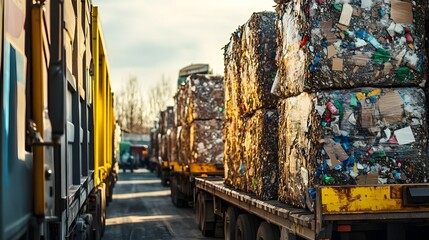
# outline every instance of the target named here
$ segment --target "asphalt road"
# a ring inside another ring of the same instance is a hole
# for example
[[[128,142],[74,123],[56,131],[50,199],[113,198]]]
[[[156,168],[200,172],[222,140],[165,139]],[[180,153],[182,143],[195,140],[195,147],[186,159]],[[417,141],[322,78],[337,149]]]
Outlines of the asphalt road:
[[[145,169],[140,169],[133,172],[120,173],[119,181],[114,189],[113,201],[109,205],[107,209],[107,215],[106,228],[103,240],[139,240],[144,239],[153,240],[157,239],[164,240],[175,239],[179,240],[184,239],[215,239],[203,237],[201,233],[198,229],[194,221],[194,214],[192,208],[178,209],[174,207],[171,201],[169,187],[165,187],[161,186],[159,178]]]

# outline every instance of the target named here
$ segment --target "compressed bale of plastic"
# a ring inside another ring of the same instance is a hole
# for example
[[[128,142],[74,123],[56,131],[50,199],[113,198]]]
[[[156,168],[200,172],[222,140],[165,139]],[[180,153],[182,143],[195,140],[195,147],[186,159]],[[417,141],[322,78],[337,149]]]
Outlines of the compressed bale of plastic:
[[[230,41],[224,48],[224,92],[225,114],[225,119],[231,119],[236,118],[242,115],[241,111],[240,80],[241,82],[240,73],[240,69],[241,47],[241,42],[240,38],[241,34],[241,27],[231,35]]]
[[[164,123],[164,128],[166,131],[174,126],[174,115],[175,117],[174,111],[174,107],[172,106],[168,106],[166,110],[165,109],[164,117],[163,121],[164,119],[163,125]]]
[[[165,124],[164,124],[166,112],[164,109],[164,111],[160,111],[159,114],[159,132],[161,135],[166,133]]]
[[[277,96],[271,93],[271,88],[274,81],[277,69],[275,58],[277,49],[275,21],[276,15],[274,12],[259,12],[253,14],[246,24],[242,26],[240,65],[241,91],[241,106],[243,114],[251,114],[258,109],[267,108],[275,108],[278,100]]]
[[[160,154],[161,160],[166,161],[168,161],[168,150],[169,138],[167,134],[168,133],[161,135],[161,141]]]
[[[186,125],[182,125],[178,130],[178,137],[179,141],[178,146],[178,162],[181,164],[189,164],[192,156],[190,146],[190,126]]]
[[[158,160],[162,158],[162,135],[159,131],[157,134],[157,158]]]
[[[251,117],[245,120],[244,131],[244,147],[243,162],[240,164],[245,176],[244,178],[246,189],[246,191],[254,193],[259,199],[264,200],[274,199],[277,197],[278,185],[278,110],[262,109],[256,111]]]
[[[175,96],[174,97],[174,103],[175,101],[174,108],[174,122],[175,126],[180,126],[184,124],[187,124],[187,120],[188,102],[187,103],[188,97],[187,92],[188,92],[186,83],[180,86],[180,87],[177,91]]]
[[[192,122],[190,129],[190,139],[191,159],[191,163],[206,163],[223,164],[224,152],[223,148],[222,135],[223,137],[222,127],[223,121],[215,119],[210,120],[196,120]]]
[[[244,166],[243,161],[243,156],[244,150],[243,146],[244,126],[244,121],[240,118],[231,118],[225,122],[223,130],[224,154],[225,184],[244,191],[247,189],[245,185],[245,180],[244,169],[240,166]]]
[[[427,72],[426,68],[427,60],[425,45],[425,38],[424,21],[426,1],[340,1],[328,0],[322,1],[296,0],[276,6],[279,17],[277,22],[278,40],[279,49],[277,57],[280,92],[283,97],[295,96],[304,91],[311,92],[319,90],[342,89],[360,87],[422,87],[426,84]]]
[[[279,170],[280,174],[279,189],[279,200],[300,207],[312,209],[315,199],[315,185],[358,185],[422,183],[428,180],[427,137],[426,101],[424,91],[418,88],[359,88],[346,90],[323,91],[315,93],[303,93],[295,97],[291,97],[280,101],[279,108]]]
[[[196,120],[223,119],[224,117],[224,95],[223,78],[222,76],[218,76],[203,74],[193,74],[188,77],[187,82],[188,86],[187,88],[188,92],[187,94],[189,106],[188,111],[188,117],[187,121],[190,123]]]
[[[170,129],[169,136],[169,159],[168,157],[169,162],[177,162],[178,160],[178,156],[177,147],[178,143],[177,134],[177,127],[173,127],[175,128]]]

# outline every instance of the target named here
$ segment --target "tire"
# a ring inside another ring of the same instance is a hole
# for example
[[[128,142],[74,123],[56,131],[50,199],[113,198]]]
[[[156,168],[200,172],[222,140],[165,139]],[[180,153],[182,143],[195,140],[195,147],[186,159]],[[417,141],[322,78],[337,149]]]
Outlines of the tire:
[[[198,193],[198,194],[195,201],[196,201],[194,205],[195,213],[195,223],[196,223],[199,230],[201,230],[201,208],[200,197],[201,193]]]
[[[224,239],[227,240],[235,240],[235,232],[237,220],[237,216],[238,214],[236,208],[230,205],[224,215]]]
[[[201,229],[203,236],[208,237],[214,236],[215,232],[215,228],[216,222],[213,206],[213,202],[209,200],[207,200],[204,193],[200,193],[200,203],[201,203],[200,207],[201,211],[200,218]]]
[[[187,206],[187,203],[184,198],[180,195],[182,195],[179,191],[177,185],[177,179],[173,176],[171,179],[170,187],[171,191],[171,195],[172,201],[174,206],[178,208],[183,208]]]
[[[161,185],[163,186],[167,186],[169,185],[168,183],[168,179],[167,181],[168,177],[168,174],[166,172],[162,172],[160,179],[161,177]]]
[[[252,215],[248,214],[240,214],[238,217],[236,225],[235,235],[235,239],[238,240],[256,240],[256,237],[258,224],[256,220]]]
[[[94,220],[93,225],[94,223],[93,230],[93,240],[100,240],[102,236],[102,219],[101,214],[102,216],[101,205],[101,198],[99,192],[97,192],[96,195],[96,208],[95,212],[96,216],[94,216]]]
[[[260,225],[257,232],[257,236],[256,239],[259,240],[279,240],[280,238],[280,233],[278,227],[277,227],[265,221],[260,224]]]

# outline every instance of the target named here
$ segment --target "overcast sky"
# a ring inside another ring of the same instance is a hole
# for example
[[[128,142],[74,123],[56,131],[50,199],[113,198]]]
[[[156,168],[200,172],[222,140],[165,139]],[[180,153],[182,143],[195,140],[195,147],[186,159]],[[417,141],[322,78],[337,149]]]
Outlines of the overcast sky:
[[[94,0],[93,4],[99,6],[102,25],[106,42],[113,90],[117,92],[128,79],[134,76],[138,78],[143,94],[161,80],[163,75],[172,82],[175,89],[179,69],[193,63],[209,63],[216,74],[223,74],[223,47],[228,43],[231,33],[248,20],[253,12],[266,11],[274,11],[274,0],[127,0],[123,1],[113,0]]]

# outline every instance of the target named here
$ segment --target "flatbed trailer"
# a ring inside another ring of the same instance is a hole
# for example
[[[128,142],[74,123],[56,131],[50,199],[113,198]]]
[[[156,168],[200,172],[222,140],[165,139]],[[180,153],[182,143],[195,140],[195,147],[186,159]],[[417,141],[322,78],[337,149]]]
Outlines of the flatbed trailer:
[[[254,194],[242,192],[225,185],[223,178],[206,178],[196,177],[194,183],[194,203],[196,214],[196,221],[204,236],[218,235],[223,235],[225,239],[382,239],[427,239],[429,235],[429,203],[428,199],[429,185],[423,184],[384,185],[364,186],[345,186],[337,187],[325,186],[317,188],[317,198],[314,212],[305,209],[293,207],[275,200],[262,201],[256,198]]]
[[[218,177],[223,176],[223,165],[216,164],[212,163],[192,163],[188,165],[177,163],[179,162],[169,162],[170,170],[170,180],[171,198],[174,205],[179,208],[183,207],[192,206],[194,202],[194,198],[195,178],[203,176],[206,177]]]

